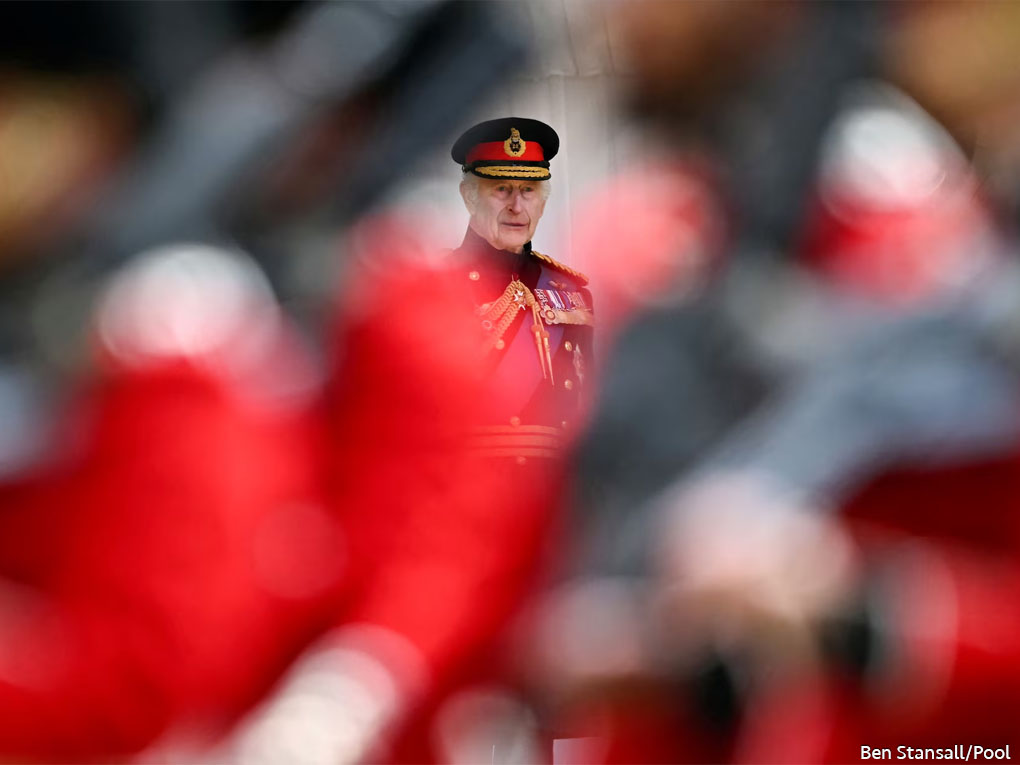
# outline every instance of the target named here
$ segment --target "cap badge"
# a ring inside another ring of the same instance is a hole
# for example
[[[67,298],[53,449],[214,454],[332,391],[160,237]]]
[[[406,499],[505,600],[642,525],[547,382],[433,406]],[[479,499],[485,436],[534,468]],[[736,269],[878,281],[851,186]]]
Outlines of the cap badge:
[[[524,154],[527,144],[521,137],[517,128],[512,127],[510,137],[504,141],[504,150],[507,155],[513,157],[519,157]]]

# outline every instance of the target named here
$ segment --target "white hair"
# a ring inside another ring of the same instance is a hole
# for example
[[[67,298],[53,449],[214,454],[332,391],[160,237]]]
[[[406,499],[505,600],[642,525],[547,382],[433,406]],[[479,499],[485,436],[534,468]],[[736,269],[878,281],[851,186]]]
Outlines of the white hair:
[[[480,191],[480,177],[470,172],[464,172],[460,186],[465,202],[469,208],[477,204],[478,198]],[[536,181],[543,202],[548,199],[551,192],[551,181],[546,180]]]

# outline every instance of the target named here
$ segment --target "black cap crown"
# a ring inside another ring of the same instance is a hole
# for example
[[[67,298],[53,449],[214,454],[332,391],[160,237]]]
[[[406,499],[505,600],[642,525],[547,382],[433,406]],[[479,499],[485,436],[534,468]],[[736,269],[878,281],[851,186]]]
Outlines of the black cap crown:
[[[451,150],[451,156],[463,169],[481,177],[496,178],[544,180],[550,178],[549,161],[558,153],[559,141],[557,133],[549,125],[534,119],[510,117],[486,121],[471,127],[458,138]]]

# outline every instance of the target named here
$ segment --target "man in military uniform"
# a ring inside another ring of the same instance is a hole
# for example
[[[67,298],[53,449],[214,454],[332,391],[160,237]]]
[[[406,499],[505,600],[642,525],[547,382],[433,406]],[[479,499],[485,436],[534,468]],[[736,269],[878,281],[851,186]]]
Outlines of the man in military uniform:
[[[472,291],[486,339],[492,373],[488,388],[493,422],[477,429],[475,445],[490,456],[512,458],[521,465],[530,458],[556,456],[579,413],[578,397],[586,381],[586,361],[590,358],[593,321],[592,301],[582,274],[533,249],[531,240],[542,216],[550,190],[550,161],[558,151],[560,141],[555,131],[537,119],[505,118],[483,122],[467,130],[455,143],[450,155],[464,170],[460,190],[470,216],[467,234],[452,257],[472,284]]]
[[[507,627],[532,595],[549,568],[549,540],[561,529],[560,495],[566,485],[567,445],[581,424],[583,394],[592,385],[585,366],[591,360],[594,314],[586,276],[533,249],[532,242],[550,191],[550,161],[559,149],[559,137],[550,126],[532,119],[506,118],[479,123],[460,135],[450,155],[464,169],[460,190],[470,218],[463,242],[446,260],[452,295],[469,298],[482,343],[480,387],[452,384],[466,400],[476,391],[482,399],[471,414],[448,419],[448,424],[468,428],[466,436],[445,452],[443,469],[431,472],[431,487],[448,484],[438,501],[418,502],[405,528],[419,528],[401,558],[387,564],[388,576],[395,577],[400,566],[408,568],[407,588],[430,603],[427,629],[397,627],[419,650],[435,683],[393,738],[390,757],[398,762],[508,757],[504,742],[493,731],[512,722],[522,702],[512,687],[515,674],[505,666]],[[499,688],[501,713],[469,701],[476,690],[484,699]],[[439,566],[447,573],[435,586],[423,582],[419,571],[435,571]],[[534,758],[548,759],[547,746],[535,741]],[[442,642],[426,636],[439,630],[450,633]],[[373,617],[391,628],[402,620]],[[480,740],[485,751],[480,755],[471,747]],[[450,719],[464,717],[463,723],[448,728]]]
[[[490,721],[486,715],[449,735],[440,729],[469,689],[508,682],[504,666],[506,629],[535,590],[558,519],[559,493],[565,485],[565,441],[578,425],[592,334],[592,303],[584,276],[531,249],[531,240],[549,195],[549,161],[559,149],[557,133],[539,121],[513,118],[482,123],[468,130],[453,147],[453,158],[465,168],[461,189],[471,219],[463,244],[438,265],[415,248],[414,233],[390,219],[357,237],[356,261],[371,266],[353,276],[336,326],[337,372],[326,393],[326,502],[345,522],[345,575],[351,586],[331,631],[294,667],[277,692],[240,733],[238,746],[246,762],[444,761]],[[322,736],[292,736],[293,725],[318,728]],[[320,694],[324,674],[336,694]],[[494,741],[480,732],[489,759]]]

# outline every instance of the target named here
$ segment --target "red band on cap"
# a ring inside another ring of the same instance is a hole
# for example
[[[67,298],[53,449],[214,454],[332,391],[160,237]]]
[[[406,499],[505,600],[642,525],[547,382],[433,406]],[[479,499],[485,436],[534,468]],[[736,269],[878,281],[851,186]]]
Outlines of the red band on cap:
[[[468,152],[466,159],[466,165],[478,161],[489,161],[493,160],[506,161],[544,161],[544,153],[540,144],[536,141],[526,141],[525,152],[520,156],[515,157],[506,153],[503,141],[497,141],[477,144]]]

